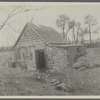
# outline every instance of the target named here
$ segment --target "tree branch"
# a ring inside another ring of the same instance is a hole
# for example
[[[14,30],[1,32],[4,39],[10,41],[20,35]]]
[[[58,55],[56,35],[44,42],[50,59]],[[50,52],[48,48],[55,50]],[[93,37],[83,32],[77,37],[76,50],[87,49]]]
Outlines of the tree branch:
[[[39,8],[33,9],[25,9],[25,6],[18,6],[14,8],[11,12],[12,13],[9,13],[5,21],[4,21],[2,25],[0,25],[0,30],[4,27],[11,18],[19,14],[31,11],[36,10],[42,10],[47,8],[49,7],[44,7],[37,9]]]
[[[14,29],[9,25],[6,25],[15,32],[18,33],[20,33],[20,31],[17,31]]]

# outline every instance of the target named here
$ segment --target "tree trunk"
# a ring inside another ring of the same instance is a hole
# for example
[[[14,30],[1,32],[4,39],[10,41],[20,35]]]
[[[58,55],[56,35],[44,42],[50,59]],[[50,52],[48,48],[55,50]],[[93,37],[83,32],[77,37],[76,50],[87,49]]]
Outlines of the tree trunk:
[[[78,26],[77,33],[77,44],[79,41],[79,36],[78,38],[79,34],[79,28]]]
[[[67,36],[70,29],[68,29],[66,35],[66,39],[67,41]]]
[[[77,44],[78,42],[78,32],[77,34]]]
[[[92,43],[91,36],[91,32],[89,33],[90,39],[90,43]]]
[[[63,27],[63,38],[65,38],[65,34],[64,29]]]
[[[84,44],[84,35],[82,33],[82,36],[81,43]]]
[[[92,43],[91,32],[91,26],[89,24],[89,33],[90,43]]]
[[[73,38],[76,45],[75,34],[75,29],[73,27]]]

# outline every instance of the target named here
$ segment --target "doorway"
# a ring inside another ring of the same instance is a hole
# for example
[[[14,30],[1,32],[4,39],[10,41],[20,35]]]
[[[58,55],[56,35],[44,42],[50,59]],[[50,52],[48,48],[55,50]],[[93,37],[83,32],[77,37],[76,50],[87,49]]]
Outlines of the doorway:
[[[35,51],[36,57],[36,61],[37,69],[40,71],[45,71],[45,59],[44,50],[37,50]]]

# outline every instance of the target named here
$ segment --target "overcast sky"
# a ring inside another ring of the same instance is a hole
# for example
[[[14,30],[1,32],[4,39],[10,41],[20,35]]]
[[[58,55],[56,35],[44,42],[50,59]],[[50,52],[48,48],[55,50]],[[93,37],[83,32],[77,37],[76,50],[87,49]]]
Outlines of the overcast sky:
[[[33,22],[34,23],[43,25],[50,26],[54,27],[59,33],[60,31],[56,25],[56,21],[61,14],[65,14],[71,18],[73,21],[73,19],[77,22],[81,22],[84,27],[84,20],[85,16],[89,14],[95,17],[98,23],[94,28],[96,28],[100,29],[100,3],[96,4],[92,3],[91,4],[87,3],[69,3],[28,3],[20,3],[20,4],[26,5],[26,8],[37,8],[39,9],[45,7],[47,8],[40,10],[35,10],[25,13],[19,14],[13,17],[9,21],[10,25],[13,29],[17,31],[21,31],[24,26],[26,23],[31,21],[32,17],[34,17]],[[6,26],[1,30],[0,31],[0,46],[7,46],[7,42],[8,40],[8,45],[13,45],[16,39],[17,39],[20,33],[21,32],[15,32],[10,28],[7,26]],[[14,4],[8,3],[1,3],[0,6],[0,23],[1,25],[6,18],[9,13],[10,13],[14,6],[18,5],[19,3],[13,3]],[[93,34],[92,38],[95,39],[95,38],[100,37],[100,36],[99,32],[98,34]],[[88,40],[88,36],[87,34],[87,38]],[[69,37],[71,37],[70,34]],[[14,39],[15,37],[15,40]]]

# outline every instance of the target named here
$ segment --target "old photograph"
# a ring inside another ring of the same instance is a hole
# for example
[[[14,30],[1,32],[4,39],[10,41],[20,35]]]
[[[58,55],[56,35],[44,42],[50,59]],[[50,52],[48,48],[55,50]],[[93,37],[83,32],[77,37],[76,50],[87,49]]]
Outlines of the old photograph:
[[[2,3],[0,5],[0,96],[69,96],[96,95],[100,96],[100,3],[79,3],[57,2],[55,3],[53,2],[8,2]]]

